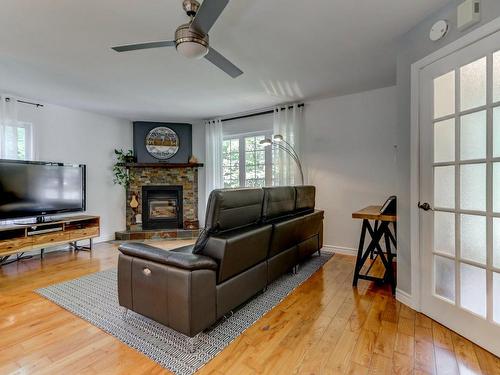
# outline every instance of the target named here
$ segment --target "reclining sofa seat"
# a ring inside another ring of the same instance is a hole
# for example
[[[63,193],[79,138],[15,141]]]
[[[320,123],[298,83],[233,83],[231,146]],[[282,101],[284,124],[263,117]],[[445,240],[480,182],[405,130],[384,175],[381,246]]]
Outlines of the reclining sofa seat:
[[[268,283],[272,282],[306,258],[315,252],[319,252],[322,246],[323,220],[323,211],[315,211],[315,186],[298,186],[296,187],[282,187],[264,188],[264,197],[262,218],[264,223],[272,224],[273,230],[268,255]]]
[[[272,281],[291,269],[302,259],[319,250],[322,245],[322,211],[314,211],[314,186],[255,189],[216,190],[211,193],[207,206],[205,230],[194,245],[185,246],[168,252],[142,243],[127,243],[120,246],[118,270],[118,292],[120,305],[146,316],[188,336],[192,337],[210,326],[227,313],[264,289]]]
[[[217,298],[217,319],[241,304],[266,287],[267,283],[267,253],[272,231],[272,225],[262,225],[261,221],[262,203],[264,193],[262,189],[222,189],[213,191],[209,198],[206,217],[205,235],[208,239],[199,241],[206,243],[199,247],[195,244],[194,253],[206,256],[217,261],[218,267],[216,292]]]

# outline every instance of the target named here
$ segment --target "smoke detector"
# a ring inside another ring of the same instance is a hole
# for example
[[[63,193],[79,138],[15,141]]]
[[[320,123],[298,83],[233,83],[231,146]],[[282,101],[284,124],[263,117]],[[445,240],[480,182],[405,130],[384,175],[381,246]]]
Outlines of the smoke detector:
[[[432,27],[430,31],[429,36],[430,40],[435,42],[443,38],[447,33],[449,29],[448,21],[444,20],[440,20],[435,23]]]

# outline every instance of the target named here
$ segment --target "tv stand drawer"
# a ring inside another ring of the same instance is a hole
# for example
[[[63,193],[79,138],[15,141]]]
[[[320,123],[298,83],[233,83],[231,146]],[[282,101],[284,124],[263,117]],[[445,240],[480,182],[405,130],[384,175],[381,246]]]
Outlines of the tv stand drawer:
[[[99,228],[97,227],[87,227],[89,228],[77,229],[69,231],[70,240],[71,239],[88,238],[93,237],[97,237],[99,234]]]
[[[37,235],[33,235],[33,244],[36,245],[45,245],[50,246],[51,243],[55,243],[67,241],[69,240],[69,234],[68,234],[64,232],[58,232],[56,233],[45,234]]]
[[[4,240],[0,241],[0,253],[5,253],[17,251],[25,251],[23,250],[29,251],[31,248],[33,243],[32,238],[27,237],[25,238],[21,238],[9,240]]]

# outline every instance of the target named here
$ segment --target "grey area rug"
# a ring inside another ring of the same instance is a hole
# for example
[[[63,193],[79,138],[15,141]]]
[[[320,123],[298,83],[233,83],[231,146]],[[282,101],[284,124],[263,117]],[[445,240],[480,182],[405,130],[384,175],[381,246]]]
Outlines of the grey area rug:
[[[112,335],[124,343],[144,354],[163,367],[178,375],[191,375],[207,363],[267,312],[274,307],[330,259],[334,254],[324,254],[315,256],[301,265],[296,275],[285,275],[270,285],[265,293],[260,294],[238,309],[232,316],[199,335],[193,350],[192,342],[185,336],[145,317],[129,311],[125,319],[123,315],[124,309],[118,305],[117,288],[117,273],[115,268],[37,290],[37,293]]]

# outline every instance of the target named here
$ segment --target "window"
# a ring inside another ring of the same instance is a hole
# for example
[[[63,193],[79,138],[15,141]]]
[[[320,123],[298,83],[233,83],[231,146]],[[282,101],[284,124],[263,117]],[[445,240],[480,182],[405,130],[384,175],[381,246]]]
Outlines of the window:
[[[240,186],[239,167],[239,157],[240,153],[239,148],[240,139],[228,139],[223,141],[223,170],[224,188],[235,188]]]
[[[16,126],[0,126],[0,158],[20,160],[28,160],[32,159],[32,125],[29,123],[18,122]]]
[[[228,138],[223,141],[223,166],[224,188],[249,187],[260,187],[272,185],[272,155],[271,148],[260,145],[260,141],[272,135],[269,134],[258,134],[254,135],[244,135]]]

